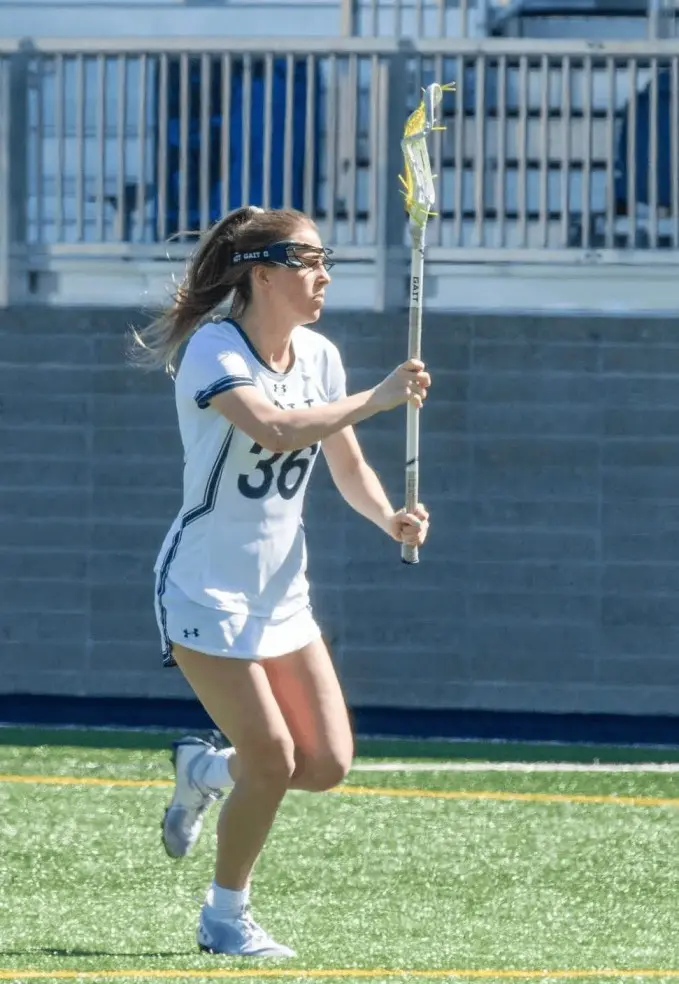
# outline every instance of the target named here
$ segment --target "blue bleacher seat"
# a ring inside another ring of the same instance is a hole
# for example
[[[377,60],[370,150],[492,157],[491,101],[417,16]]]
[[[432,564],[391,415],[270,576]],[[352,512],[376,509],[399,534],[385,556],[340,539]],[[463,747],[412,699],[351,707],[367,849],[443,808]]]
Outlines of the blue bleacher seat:
[[[647,35],[648,0],[511,0],[507,5],[492,7],[489,16],[489,35],[494,36],[527,37],[589,37],[630,38]]]

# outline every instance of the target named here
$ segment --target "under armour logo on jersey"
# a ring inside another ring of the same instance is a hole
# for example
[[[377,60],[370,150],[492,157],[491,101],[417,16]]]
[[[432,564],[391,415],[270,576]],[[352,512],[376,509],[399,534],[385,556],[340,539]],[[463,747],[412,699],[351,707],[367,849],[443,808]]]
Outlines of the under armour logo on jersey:
[[[183,630],[184,638],[188,639],[191,634],[195,637],[199,637],[199,629],[195,628],[191,630],[185,629]]]
[[[281,383],[273,383],[273,389],[275,393],[287,393],[287,384]]]

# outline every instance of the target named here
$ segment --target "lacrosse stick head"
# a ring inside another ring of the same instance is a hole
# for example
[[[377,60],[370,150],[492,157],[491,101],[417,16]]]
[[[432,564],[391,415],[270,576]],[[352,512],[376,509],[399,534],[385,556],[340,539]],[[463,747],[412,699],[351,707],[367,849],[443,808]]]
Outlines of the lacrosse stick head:
[[[418,106],[405,123],[401,145],[404,158],[404,173],[401,177],[406,210],[410,218],[411,226],[423,229],[432,211],[436,196],[427,143],[427,137],[434,130],[446,129],[438,125],[437,111],[441,103],[444,91],[454,91],[454,83],[448,84],[431,83],[423,92],[422,98]]]

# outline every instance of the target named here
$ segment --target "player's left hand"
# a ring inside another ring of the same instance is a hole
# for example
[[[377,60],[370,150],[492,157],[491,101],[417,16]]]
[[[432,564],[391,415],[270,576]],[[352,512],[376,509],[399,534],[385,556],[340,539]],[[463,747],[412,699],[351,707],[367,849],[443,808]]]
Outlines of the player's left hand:
[[[390,518],[388,532],[395,540],[410,546],[421,547],[425,540],[429,529],[429,514],[425,507],[419,503],[413,513],[407,512],[405,508],[399,510]]]

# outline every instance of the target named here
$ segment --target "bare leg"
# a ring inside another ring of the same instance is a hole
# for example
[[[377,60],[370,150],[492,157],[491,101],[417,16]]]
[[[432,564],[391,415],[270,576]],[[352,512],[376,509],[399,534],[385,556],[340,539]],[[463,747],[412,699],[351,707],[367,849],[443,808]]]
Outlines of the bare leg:
[[[349,771],[354,751],[353,738],[348,714],[341,688],[328,649],[321,638],[295,653],[263,662],[274,696],[281,710],[295,745],[296,768],[289,787],[311,791],[327,790],[338,784]]]
[[[212,657],[175,644],[173,653],[178,664],[198,698],[214,722],[230,740],[237,752],[231,771],[235,784],[222,809],[218,825],[215,882],[221,887],[240,892],[248,885],[255,863],[262,849],[295,769],[294,743],[262,666],[257,661]]]

